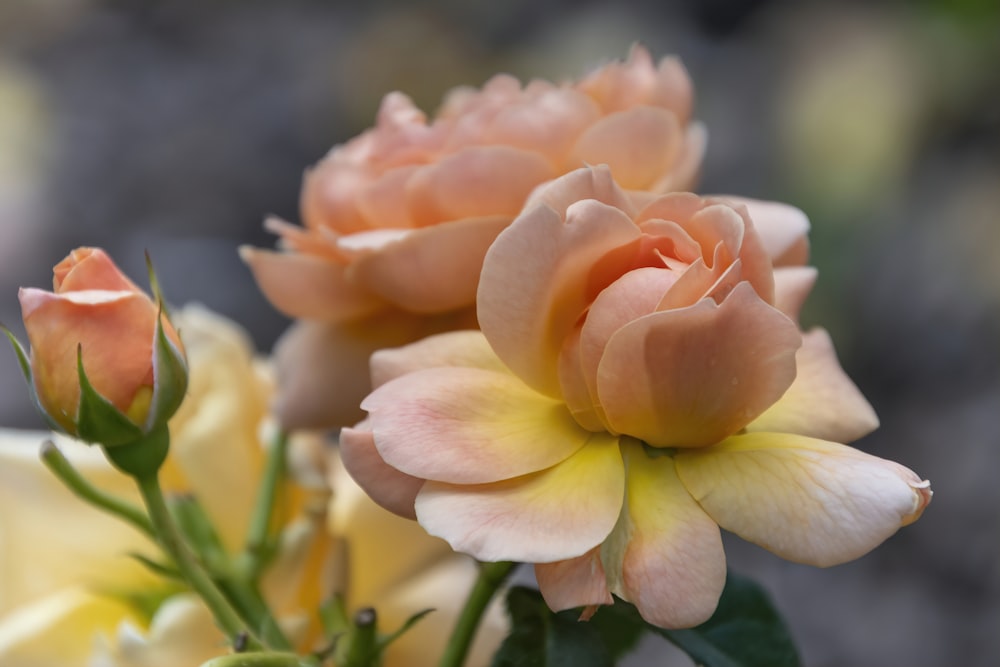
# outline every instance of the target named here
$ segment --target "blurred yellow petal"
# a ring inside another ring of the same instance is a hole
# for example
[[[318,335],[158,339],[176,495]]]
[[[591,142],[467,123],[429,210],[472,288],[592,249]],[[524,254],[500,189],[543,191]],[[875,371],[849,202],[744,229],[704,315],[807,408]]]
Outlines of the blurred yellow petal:
[[[133,611],[125,603],[108,597],[95,595],[79,587],[71,587],[20,607],[12,613],[0,614],[0,664],[12,667],[91,667],[90,657],[95,638],[100,634],[111,635],[122,621],[133,618]]]

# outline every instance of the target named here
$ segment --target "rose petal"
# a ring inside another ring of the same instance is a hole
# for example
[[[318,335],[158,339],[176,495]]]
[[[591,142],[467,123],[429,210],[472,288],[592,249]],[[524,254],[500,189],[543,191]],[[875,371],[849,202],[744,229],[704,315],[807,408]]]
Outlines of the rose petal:
[[[545,469],[568,458],[585,444],[590,434],[579,427],[563,404],[534,392],[513,375],[475,368],[447,367],[421,370],[401,377],[379,387],[362,402],[362,408],[368,410],[378,452],[388,464],[416,477],[460,484],[477,484],[497,481]]]
[[[141,292],[113,292],[91,291],[56,294],[32,288],[20,288],[19,295],[25,327],[30,343],[34,379],[39,398],[48,413],[65,425],[74,421],[80,394],[79,382],[76,371],[78,345],[82,353],[83,366],[93,387],[120,410],[127,413],[139,387],[153,385],[152,366],[153,342],[156,323],[156,306]],[[109,298],[95,299],[100,294]]]
[[[339,441],[341,458],[344,468],[369,497],[382,507],[404,518],[415,519],[414,501],[425,480],[405,474],[385,463],[375,447],[374,437],[370,430],[370,425],[366,419],[358,428],[346,428],[341,430]],[[335,489],[337,496],[337,506],[341,502],[339,489]]]
[[[581,135],[576,144],[573,154],[580,164],[608,164],[620,186],[626,189],[645,189],[663,177],[674,163],[681,149],[683,134],[677,117],[674,113],[660,108],[648,106],[640,106],[614,113],[593,124]]]
[[[601,550],[613,592],[634,604],[644,619],[657,626],[671,628],[693,627],[707,620],[715,610],[726,579],[725,557],[719,527],[693,499],[677,477],[673,459],[669,457],[650,458],[639,443],[629,440],[622,447],[626,468],[626,498],[621,519]]]
[[[415,173],[408,184],[408,201],[414,222],[418,226],[432,225],[445,221],[469,218],[502,215],[513,217],[520,211],[527,197],[536,185],[556,175],[547,161],[538,154],[504,146],[475,146],[457,152]]]
[[[96,637],[113,635],[119,624],[127,620],[139,622],[130,606],[123,601],[110,596],[101,596],[74,586],[36,600],[3,616],[0,625],[0,664],[12,666],[34,666],[85,667],[90,664],[90,654]]]
[[[371,389],[368,366],[369,355],[380,348],[397,346],[442,330],[466,327],[471,316],[458,314],[437,318],[420,317],[396,311],[388,311],[365,318],[343,323],[313,322],[306,320],[295,323],[284,333],[275,346],[274,356],[278,374],[278,393],[274,402],[274,411],[285,429],[312,428],[336,428],[357,422],[364,417],[359,404]]]
[[[803,336],[803,345],[796,354],[797,376],[786,393],[747,427],[748,431],[790,433],[841,442],[851,442],[869,433],[878,427],[880,421],[871,406],[841,367],[828,333],[822,329],[814,329]]]
[[[815,267],[794,266],[779,267],[774,270],[775,292],[775,307],[785,314],[794,321],[798,322],[801,309],[815,282],[818,273]]]
[[[96,290],[142,292],[139,288],[121,272],[108,255],[100,248],[83,247],[74,250],[53,269],[53,284],[55,293],[63,293],[81,290]]]
[[[401,347],[377,350],[371,357],[371,374],[374,387],[378,387],[393,379],[415,371],[430,368],[449,366],[469,367],[500,372],[510,372],[494,352],[482,332],[465,330],[438,334]]]
[[[590,308],[580,334],[580,361],[583,378],[593,406],[600,406],[598,387],[598,369],[608,341],[618,330],[630,322],[654,311],[664,294],[677,281],[677,275],[668,269],[656,268],[641,268],[627,273],[601,292]]]
[[[578,557],[549,563],[535,563],[534,570],[539,589],[549,608],[558,612],[566,609],[596,605],[613,604],[614,600],[608,588],[605,572],[600,559],[600,547],[596,547]]]
[[[795,377],[795,351],[802,342],[795,323],[760,299],[748,283],[740,283],[719,306],[708,298],[691,307],[654,313],[623,326],[608,342],[598,370],[599,396],[611,426],[619,433],[625,433],[657,446],[695,446],[712,444],[746,426],[783,394]]]
[[[554,168],[563,171],[570,168],[577,168],[579,164],[568,164],[566,159],[574,142],[586,128],[600,118],[600,111],[592,99],[577,91],[567,88],[553,88],[527,98],[521,104],[510,104],[502,107],[487,127],[483,129],[481,141],[485,143],[512,146],[540,153],[551,161]]]
[[[444,538],[456,550],[486,561],[508,560],[540,563],[576,558],[603,541],[613,527],[620,511],[624,490],[624,474],[617,438],[605,433],[593,433],[586,444],[576,454],[551,468],[532,474],[489,484],[464,486],[428,481],[417,496],[416,509],[419,522],[430,533]]]
[[[788,266],[804,264],[808,259],[809,248],[807,236],[810,226],[807,216],[799,209],[783,203],[758,200],[724,194],[723,199],[736,206],[745,206],[775,266]]]
[[[692,190],[697,183],[707,145],[708,138],[707,130],[702,122],[691,122],[687,128],[681,149],[669,171],[650,187],[650,191],[654,193],[665,193]]]
[[[352,283],[345,275],[345,266],[330,259],[303,254],[276,252],[241,246],[239,250],[241,258],[250,268],[259,287],[272,305],[288,317],[333,321],[360,317],[371,313],[383,305],[382,301],[375,295]]]
[[[526,212],[498,237],[486,255],[478,295],[478,316],[481,328],[499,357],[530,386],[551,396],[559,396],[558,358],[561,345],[592,298],[622,273],[620,263],[631,261],[628,245],[640,238],[639,230],[629,218],[619,210],[592,199],[573,205],[565,223],[557,212],[544,205]],[[613,252],[623,247],[627,256],[619,257]]]
[[[497,235],[511,222],[511,216],[493,216],[460,220],[421,229],[362,257],[348,269],[350,278],[398,307],[411,312],[424,313],[444,312],[474,304],[484,256]]]
[[[342,436],[340,453],[343,458],[343,466],[338,460],[337,451],[332,452],[329,478],[333,494],[330,519],[331,532],[344,540],[348,552],[349,562],[348,594],[352,605],[380,602],[406,583],[419,577],[422,571],[451,553],[450,547],[443,541],[428,535],[416,522],[393,514],[372,502],[372,498],[347,473],[354,473],[347,464],[346,439]],[[408,512],[414,519],[413,505],[416,489],[411,490]],[[399,498],[410,494],[399,492]]]
[[[607,165],[598,165],[574,170],[535,189],[524,206],[524,213],[543,204],[559,213],[564,220],[567,209],[576,202],[592,199],[618,209],[630,217],[634,215],[636,211],[631,198],[616,183]]]
[[[720,526],[789,560],[824,567],[859,558],[919,516],[930,499],[929,485],[904,466],[838,444],[791,434],[755,433],[735,436],[713,447],[679,452],[675,458],[678,475],[690,493]]]

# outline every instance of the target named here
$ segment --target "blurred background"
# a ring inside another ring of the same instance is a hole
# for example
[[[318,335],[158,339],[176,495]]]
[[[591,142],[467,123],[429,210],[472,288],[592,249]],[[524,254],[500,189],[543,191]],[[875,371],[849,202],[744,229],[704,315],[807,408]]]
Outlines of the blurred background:
[[[449,87],[480,84],[498,70],[529,78],[573,79],[607,60],[626,57],[631,42],[642,41],[655,55],[680,54],[696,84],[696,114],[710,130],[701,191],[783,200],[803,208],[812,220],[813,261],[821,276],[803,320],[830,328],[846,368],[881,414],[883,428],[857,444],[867,451],[900,461],[932,480],[936,498],[922,519],[858,562],[826,570],[793,565],[734,538],[726,544],[732,568],[760,579],[777,601],[810,667],[1000,665],[1000,287],[1000,4],[995,0],[888,2],[795,2],[775,0],[561,0],[346,2],[3,0],[0,4],[0,319],[21,336],[17,286],[51,286],[51,267],[77,245],[100,245],[144,285],[143,250],[149,249],[169,299],[177,305],[196,300],[244,324],[265,352],[288,323],[262,299],[236,252],[238,244],[274,245],[260,225],[268,213],[296,221],[301,172],[330,149],[370,125],[382,94],[399,88],[430,113]],[[37,427],[12,352],[0,349],[0,425]],[[669,656],[649,659],[643,664],[684,664]]]

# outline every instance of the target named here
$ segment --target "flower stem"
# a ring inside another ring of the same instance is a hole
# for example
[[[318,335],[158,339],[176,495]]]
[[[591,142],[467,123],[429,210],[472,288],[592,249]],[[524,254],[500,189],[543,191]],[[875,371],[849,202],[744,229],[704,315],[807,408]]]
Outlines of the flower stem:
[[[289,653],[266,653],[261,652],[256,653],[229,655],[216,658],[205,663],[200,667],[313,667],[318,664],[314,659]]]
[[[259,650],[262,644],[245,625],[225,597],[198,563],[181,536],[170,514],[161,489],[156,473],[135,478],[145,503],[160,543],[172,558],[186,581],[202,599],[210,610],[220,628],[232,644],[241,636],[248,638],[245,645],[248,650]]]
[[[152,539],[156,539],[152,524],[139,507],[95,487],[80,474],[50,439],[41,445],[40,457],[45,466],[58,477],[75,495],[94,506],[125,521]]]
[[[289,436],[287,432],[279,430],[270,446],[248,531],[245,547],[238,561],[237,569],[248,579],[252,581],[258,580],[266,564],[274,506],[285,476]]]
[[[502,561],[491,563],[480,563],[479,575],[468,597],[439,663],[439,667],[461,667],[464,663],[469,649],[485,610],[502,583],[515,567],[516,563]]]

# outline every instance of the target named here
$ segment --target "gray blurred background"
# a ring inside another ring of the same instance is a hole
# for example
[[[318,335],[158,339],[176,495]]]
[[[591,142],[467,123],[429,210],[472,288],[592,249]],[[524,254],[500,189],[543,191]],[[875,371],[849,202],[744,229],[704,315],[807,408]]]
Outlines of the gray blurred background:
[[[245,324],[265,352],[288,323],[265,303],[235,252],[238,244],[274,245],[260,223],[271,212],[296,222],[301,172],[331,148],[370,125],[381,95],[396,88],[430,112],[454,84],[480,84],[498,70],[522,77],[572,78],[612,58],[624,58],[633,41],[644,42],[656,56],[678,53],[690,70],[697,93],[696,115],[707,124],[710,138],[701,191],[781,199],[808,212],[820,281],[803,320],[830,328],[845,366],[878,410],[884,426],[857,446],[902,462],[932,480],[936,495],[924,518],[860,561],[826,571],[790,564],[732,538],[727,546],[732,568],[760,579],[771,591],[811,667],[941,666],[988,667],[1000,662],[1000,312],[1000,2],[987,0],[869,3],[756,0],[423,2],[344,2],[0,0],[0,320],[21,334],[17,286],[50,286],[52,266],[76,245],[102,245],[137,281],[144,281],[143,250],[149,249],[171,302],[198,301]],[[25,396],[13,354],[0,348],[0,425],[40,427]]]

